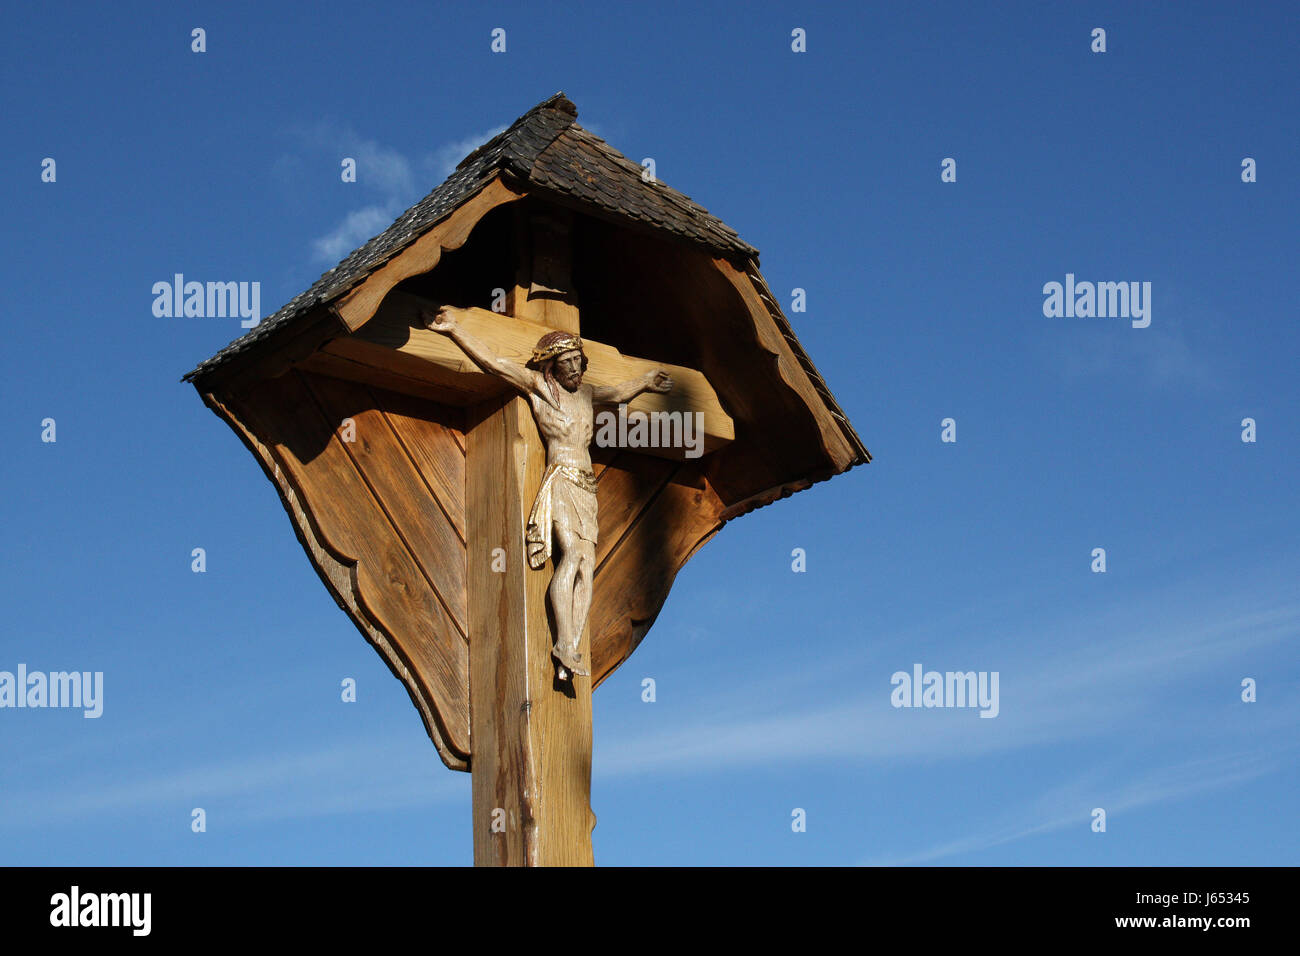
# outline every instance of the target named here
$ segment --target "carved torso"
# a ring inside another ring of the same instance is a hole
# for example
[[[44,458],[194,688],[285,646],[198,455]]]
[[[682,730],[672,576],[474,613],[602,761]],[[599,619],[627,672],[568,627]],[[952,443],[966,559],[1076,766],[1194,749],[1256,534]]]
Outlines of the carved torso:
[[[568,465],[588,472],[592,468],[589,450],[593,435],[594,421],[592,390],[588,384],[582,384],[572,393],[557,383],[552,393],[542,374],[534,373],[535,386],[528,396],[538,428],[547,445],[547,465]],[[551,395],[558,400],[558,408],[542,395]]]

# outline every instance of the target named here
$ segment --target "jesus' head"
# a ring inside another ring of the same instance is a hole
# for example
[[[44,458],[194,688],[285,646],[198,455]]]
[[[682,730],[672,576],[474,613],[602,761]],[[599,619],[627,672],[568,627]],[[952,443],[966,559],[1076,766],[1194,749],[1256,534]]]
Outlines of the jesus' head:
[[[556,381],[569,392],[577,391],[588,363],[579,336],[563,331],[554,331],[541,336],[527,365],[531,368],[542,371],[548,381]]]

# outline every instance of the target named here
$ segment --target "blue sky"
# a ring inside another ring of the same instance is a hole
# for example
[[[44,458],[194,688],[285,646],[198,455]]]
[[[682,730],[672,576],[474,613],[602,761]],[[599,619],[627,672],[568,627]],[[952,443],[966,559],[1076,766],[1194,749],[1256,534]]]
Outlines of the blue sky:
[[[258,281],[269,314],[437,184],[470,148],[558,89],[576,102],[581,123],[715,213],[761,250],[764,275],[779,297],[806,288],[809,308],[790,319],[876,461],[729,525],[688,564],[643,646],[595,695],[594,849],[599,864],[1296,864],[1300,666],[1296,261],[1295,8],[1280,4],[733,4],[660,5],[649,15],[591,5],[228,4],[31,4],[8,11],[3,39],[5,343],[0,359],[5,415],[1,669],[103,671],[104,713],[0,708],[0,864],[467,864],[471,859],[468,776],[444,769],[405,692],[322,587],[260,467],[179,376],[242,332],[237,319],[154,317],[152,284],[172,277]],[[912,667],[1000,673],[1000,712],[891,707],[891,676]],[[1117,319],[1044,317],[1043,285],[1081,280],[1151,282],[1151,327]],[[359,182],[340,183],[341,157],[359,157]],[[493,27],[507,29],[507,53],[488,51]],[[358,702],[340,702],[342,678],[358,680]],[[191,28],[207,30],[207,53],[190,52]],[[206,548],[208,572],[190,572],[192,548]],[[1107,52],[1090,52],[1092,28],[1106,28]],[[207,833],[190,832],[193,807],[206,809]],[[944,157],[957,160],[957,182],[939,181]],[[1242,158],[1257,161],[1258,182],[1241,182]],[[793,28],[807,30],[807,53],[790,51]],[[657,680],[657,702],[641,702],[642,678]],[[806,549],[807,572],[791,572],[792,549]],[[42,158],[56,159],[56,182],[41,182]],[[1257,680],[1258,701],[1240,700],[1245,677]],[[1257,442],[1241,441],[1244,417],[1257,421]],[[957,442],[939,440],[946,417],[957,421]],[[792,832],[792,809],[806,810],[807,832]],[[1095,807],[1107,809],[1106,833],[1091,830]],[[56,420],[57,442],[40,440],[44,418]],[[1090,571],[1096,547],[1106,549],[1107,572]]]

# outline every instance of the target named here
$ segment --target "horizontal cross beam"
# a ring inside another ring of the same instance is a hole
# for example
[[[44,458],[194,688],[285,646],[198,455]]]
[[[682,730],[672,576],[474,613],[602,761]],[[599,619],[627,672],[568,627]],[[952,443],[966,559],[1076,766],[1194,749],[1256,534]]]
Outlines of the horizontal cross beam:
[[[420,313],[437,311],[439,304],[415,295],[394,291],[388,295],[374,317],[350,336],[334,340],[323,351],[354,366],[401,375],[431,387],[446,404],[471,405],[505,393],[510,387],[483,372],[450,338],[424,328]],[[617,385],[660,367],[672,377],[675,386],[666,394],[644,392],[627,405],[629,421],[639,413],[702,413],[704,454],[735,440],[734,421],[723,409],[716,392],[702,373],[690,368],[628,356],[611,346],[584,338],[583,345],[590,364],[583,380],[592,385]],[[554,329],[538,322],[477,308],[454,310],[459,323],[496,354],[525,363],[539,338]],[[684,457],[682,448],[639,447],[633,450],[676,459]],[[328,374],[345,374],[346,365],[339,361],[332,372],[320,366]]]

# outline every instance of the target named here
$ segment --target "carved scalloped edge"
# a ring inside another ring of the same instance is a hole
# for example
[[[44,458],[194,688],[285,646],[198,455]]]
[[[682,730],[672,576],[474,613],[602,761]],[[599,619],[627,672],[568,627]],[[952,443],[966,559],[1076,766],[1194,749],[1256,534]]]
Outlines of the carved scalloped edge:
[[[330,307],[348,329],[354,332],[375,316],[386,295],[404,279],[430,272],[438,265],[444,252],[456,250],[463,246],[483,217],[499,206],[524,198],[527,192],[510,187],[498,174],[471,197],[460,204],[442,220],[334,300]]]
[[[211,393],[202,393],[203,401],[233,429],[252,454],[275,487],[298,538],[322,581],[338,606],[347,613],[365,637],[376,649],[392,672],[402,683],[420,714],[427,732],[445,765],[454,770],[470,771],[469,755],[452,746],[443,719],[432,701],[427,698],[414,674],[388,634],[370,619],[373,613],[364,603],[357,581],[357,559],[341,556],[342,560],[323,544],[307,511],[302,507],[297,490],[271,450],[261,443],[225,405]]]

